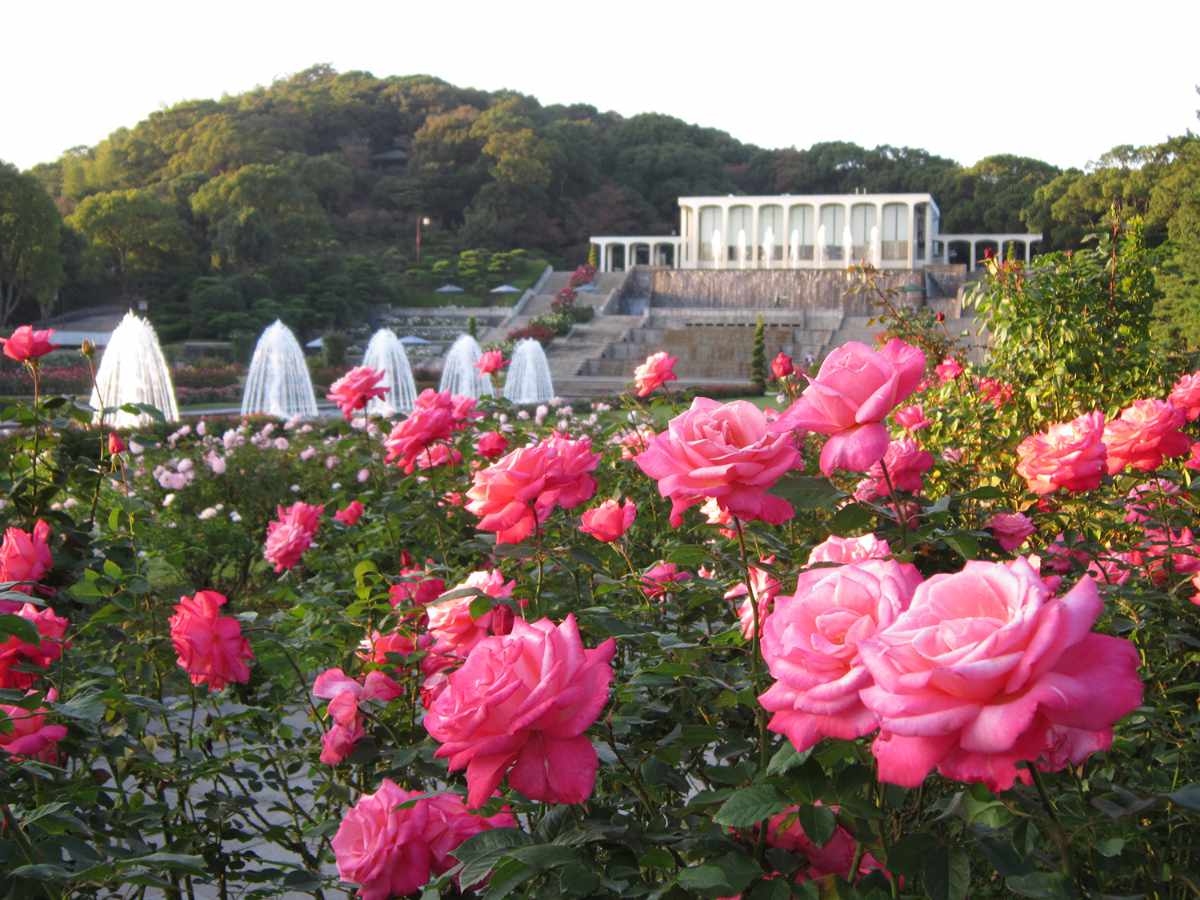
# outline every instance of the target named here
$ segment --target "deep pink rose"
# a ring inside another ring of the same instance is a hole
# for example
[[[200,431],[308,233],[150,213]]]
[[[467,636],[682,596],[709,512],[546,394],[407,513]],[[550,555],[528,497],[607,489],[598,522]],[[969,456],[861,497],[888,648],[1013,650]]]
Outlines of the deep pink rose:
[[[289,507],[277,506],[277,519],[269,523],[264,549],[264,558],[273,564],[277,573],[293,567],[299,562],[303,554],[310,546],[319,526],[323,507],[298,501]]]
[[[470,610],[478,592],[494,599],[511,598],[516,581],[505,581],[501,571],[493,570],[472,572],[466,580],[448,591],[451,597],[431,603],[426,607],[429,633],[435,641],[433,652],[464,659],[469,655],[472,649],[490,635],[507,633],[511,629],[512,617],[509,607],[498,605],[477,618],[472,616]]]
[[[405,802],[421,796],[421,791],[406,791],[386,777],[375,793],[362,795],[344,817],[331,843],[342,880],[359,886],[358,896],[364,900],[385,900],[414,893],[427,883],[432,875],[438,875],[458,864],[451,852],[468,838],[485,830],[516,827],[516,821],[506,809],[492,817],[472,815],[455,795],[443,794],[419,800],[405,808]]]
[[[800,883],[810,880],[816,881],[832,875],[849,880],[857,850],[857,840],[841,825],[836,826],[833,836],[823,845],[819,846],[807,836],[796,815],[798,808],[792,807],[769,819],[766,842],[769,846],[779,848],[792,853],[801,853],[809,862],[809,867],[797,875],[795,882]],[[859,861],[858,876],[862,877],[873,871],[886,871],[869,852],[864,852]],[[835,814],[839,811],[836,806],[831,808]]]
[[[383,371],[364,366],[359,366],[352,369],[332,384],[326,398],[336,403],[341,410],[346,421],[350,421],[355,411],[364,409],[371,399],[382,398],[388,393],[389,389],[381,384],[387,375]]]
[[[1153,399],[1136,400],[1121,412],[1118,418],[1109,422],[1104,430],[1103,439],[1107,449],[1107,472],[1114,476],[1129,467],[1142,471],[1152,471],[1160,466],[1164,458],[1188,454],[1191,441],[1181,430],[1186,421],[1186,412],[1170,403]]]
[[[1200,371],[1179,377],[1167,399],[1178,408],[1184,410],[1188,421],[1193,421],[1200,417]]]
[[[1179,494],[1180,486],[1166,478],[1156,478],[1151,481],[1138,484],[1127,493],[1126,497],[1124,521],[1128,523],[1146,522],[1157,512],[1164,511],[1164,507],[1177,507],[1180,502]]]
[[[189,675],[192,685],[207,684],[210,692],[220,691],[230,682],[246,683],[250,676],[249,662],[255,657],[248,642],[242,635],[240,624],[235,618],[219,614],[219,610],[227,601],[226,597],[214,591],[201,590],[190,596],[182,596],[169,620],[170,634],[177,656],[177,662]]]
[[[56,724],[47,724],[46,718],[50,711],[43,707],[31,710],[19,706],[0,704],[0,721],[7,721],[7,730],[0,730],[0,749],[14,758],[32,759],[56,765],[59,760],[56,744],[68,735],[66,727]],[[57,691],[51,687],[45,698],[53,703],[57,698]]]
[[[126,451],[127,447],[125,443],[117,432],[110,432],[108,436],[107,448],[110,456],[117,456]]]
[[[1004,551],[1010,552],[1021,546],[1029,536],[1035,533],[1036,529],[1031,520],[1024,513],[996,513],[988,521],[986,525]]]
[[[751,585],[756,600],[760,634],[764,624],[782,587],[779,581],[767,570],[754,565],[749,568]],[[724,599],[732,601],[745,597],[738,609],[738,616],[743,637],[749,641],[754,633],[755,611],[749,597],[749,589],[743,579],[727,591],[724,595]],[[761,559],[763,565],[773,565],[776,560],[774,554]]]
[[[369,672],[362,683],[348,676],[339,667],[323,671],[315,680],[312,692],[315,697],[329,701],[327,712],[333,724],[322,740],[323,749],[320,758],[326,765],[339,765],[349,755],[358,739],[365,733],[359,710],[359,703],[368,701],[387,702],[403,695],[403,688],[387,675],[379,671]]]
[[[40,330],[36,331],[29,325],[24,325],[17,328],[8,339],[0,338],[0,342],[4,343],[4,354],[15,361],[20,362],[36,359],[53,351],[57,347],[50,342],[55,329]]]
[[[772,375],[777,380],[781,380],[792,374],[795,370],[792,358],[781,350],[772,361],[771,366]]]
[[[481,433],[475,445],[476,453],[488,459],[494,459],[504,454],[508,447],[509,441],[501,432],[495,431]]]
[[[893,418],[906,432],[913,433],[927,427],[931,424],[925,414],[921,403],[897,409],[893,414]]]
[[[767,493],[777,480],[801,462],[790,431],[773,431],[761,409],[744,400],[725,404],[697,396],[689,409],[671,420],[666,430],[654,438],[648,449],[636,457],[637,464],[646,475],[657,480],[660,496],[672,499],[671,525],[680,526],[684,511],[713,497],[721,508],[744,520],[760,519],[776,525],[790,519],[795,512],[786,500]]]
[[[773,713],[768,728],[789,738],[798,751],[804,751],[826,737],[852,739],[869,733],[877,728],[877,718],[859,700],[859,692],[872,681],[859,656],[859,643],[890,625],[907,606],[921,579],[915,567],[890,560],[871,559],[835,567],[813,569],[801,572],[794,595],[776,598],[775,610],[765,621],[761,652],[776,683],[758,698],[763,707]]]
[[[69,620],[56,614],[52,608],[35,606],[26,602],[14,614],[35,626],[39,636],[38,644],[30,644],[15,636],[9,636],[0,645],[0,689],[28,689],[39,677],[35,671],[17,671],[17,669],[46,669],[61,656],[65,645],[65,637],[69,624]]]
[[[862,701],[880,720],[881,731],[873,745],[880,781],[916,788],[934,768],[953,780],[984,783],[993,791],[1008,790],[1017,779],[1028,781],[1028,773],[1017,769],[1018,762],[1029,762],[1048,772],[1079,762],[1111,744],[1113,724],[1140,704],[1142,693],[1138,651],[1129,641],[1090,632],[1103,607],[1093,580],[1086,576],[1062,598],[1052,597],[1048,586],[1023,557],[1008,563],[968,562],[960,573],[934,575],[917,588],[910,606],[891,626],[859,644],[861,657],[875,683],[861,692]]]
[[[1025,438],[1017,448],[1019,460],[1016,470],[1027,482],[1030,490],[1039,495],[1049,494],[1060,488],[1075,492],[1095,489],[1103,481],[1108,453],[1103,436],[1105,431],[1103,413],[1094,411],[1082,415],[1070,422],[1053,424],[1043,433],[1038,433]]]
[[[353,500],[345,507],[339,510],[334,514],[333,518],[340,523],[348,527],[355,525],[363,513],[365,508],[361,502],[357,500]]]
[[[673,583],[684,582],[691,579],[691,573],[680,570],[675,563],[664,562],[660,561],[643,573],[641,580],[642,591],[649,599],[662,598],[670,591]]]
[[[1013,399],[1014,391],[1013,386],[990,377],[986,377],[979,380],[978,387],[982,400],[991,403],[996,410],[1000,409]]]
[[[1146,529],[1143,540],[1125,556],[1129,565],[1158,585],[1163,585],[1173,573],[1189,574],[1200,571],[1200,550],[1190,528],[1178,530],[1157,527]]]
[[[673,368],[679,360],[675,357],[661,351],[648,356],[644,363],[637,367],[634,374],[637,396],[644,398],[660,387],[668,382],[678,380]]]
[[[509,635],[486,638],[474,648],[463,667],[449,676],[448,683],[423,720],[428,733],[441,744],[435,756],[448,758],[450,771],[467,770],[468,805],[476,809],[492,795],[507,774],[509,784],[530,799],[552,803],[582,803],[592,794],[598,763],[597,753],[583,732],[594,722],[607,702],[612,675],[611,660],[617,647],[611,638],[594,649],[584,649],[573,614],[557,626],[545,618],[531,624],[518,618]]]
[[[372,630],[360,643],[356,654],[360,659],[383,666],[391,665],[390,655],[408,656],[417,649],[420,641],[401,631],[395,631],[385,634],[377,630]]]
[[[623,504],[610,498],[599,506],[588,510],[582,516],[581,531],[603,542],[611,542],[620,538],[632,525],[635,520],[637,512],[636,504],[632,500],[626,499]]]
[[[873,533],[853,538],[844,538],[832,535],[811,551],[807,562],[810,567],[822,562],[843,564],[863,561],[869,559],[885,559],[891,555],[890,547],[887,541],[878,539]]]
[[[423,606],[437,599],[445,590],[444,579],[424,576],[427,574],[425,568],[408,566],[401,569],[399,574],[403,580],[391,586],[389,590],[389,598],[393,607],[406,603],[419,606]]]
[[[964,372],[962,365],[953,357],[947,357],[939,365],[935,367],[935,372],[940,381],[944,383],[954,380]]]
[[[493,349],[482,353],[479,359],[475,364],[476,369],[483,375],[490,375],[499,371],[509,363],[505,360],[501,351]]]
[[[855,493],[856,499],[867,501],[880,497],[892,496],[893,490],[919,493],[923,487],[923,475],[933,467],[933,455],[921,449],[911,437],[890,441],[883,459],[868,470],[868,478],[861,482]]]
[[[450,440],[456,432],[463,430],[474,420],[482,417],[482,412],[475,409],[476,401],[471,398],[426,389],[416,398],[413,411],[406,419],[394,426],[384,443],[387,450],[386,460],[404,468],[406,473],[411,474],[423,457],[428,467],[430,449]]]
[[[779,431],[805,429],[830,436],[821,453],[821,470],[828,477],[837,468],[864,472],[884,456],[890,437],[882,422],[891,410],[915,391],[924,373],[925,357],[921,350],[894,338],[877,352],[861,342],[849,342],[834,349],[823,362],[818,373],[801,395],[772,427]]]
[[[31,584],[14,584],[9,590],[31,593],[32,587],[54,565],[49,545],[51,528],[44,520],[38,519],[31,533],[15,527],[6,528],[0,550],[0,582],[27,582]],[[0,614],[15,611],[19,605],[11,601],[0,600]]]
[[[592,474],[601,456],[591,450],[590,438],[572,439],[556,434],[539,444],[510,452],[491,466],[476,472],[466,508],[480,518],[479,530],[496,532],[497,543],[518,543],[532,534],[536,526],[545,522],[555,507],[570,509],[591,498],[595,491],[596,482]]]

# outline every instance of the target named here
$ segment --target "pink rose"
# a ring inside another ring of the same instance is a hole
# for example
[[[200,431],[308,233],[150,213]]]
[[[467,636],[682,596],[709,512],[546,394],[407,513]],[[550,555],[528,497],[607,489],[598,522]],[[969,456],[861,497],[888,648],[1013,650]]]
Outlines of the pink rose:
[[[51,528],[44,520],[38,519],[31,533],[15,527],[6,528],[0,550],[0,582],[27,582],[27,584],[14,584],[8,590],[30,593],[32,588],[53,565],[53,560],[49,545]],[[15,611],[19,605],[11,601],[0,600],[0,614]]]
[[[803,883],[809,880],[818,881],[831,875],[850,880],[858,843],[851,834],[840,825],[836,826],[833,836],[823,845],[819,846],[808,837],[797,817],[797,806],[769,818],[766,842],[769,846],[779,848],[792,853],[800,853],[809,861],[809,867],[796,876],[795,883]],[[859,861],[858,876],[862,877],[873,871],[886,871],[869,852],[864,852]],[[840,810],[835,806],[830,808],[835,814]]]
[[[485,830],[516,827],[516,821],[507,809],[494,816],[482,817],[471,814],[457,797],[445,793],[419,800],[405,808],[404,803],[421,796],[421,791],[406,791],[386,777],[374,794],[363,794],[344,817],[331,843],[342,880],[359,886],[358,896],[364,900],[382,900],[414,893],[428,882],[432,875],[438,875],[458,864],[451,852],[468,838]]]
[[[1200,550],[1190,528],[1179,530],[1147,527],[1143,541],[1125,556],[1128,564],[1160,586],[1166,582],[1170,574],[1176,573],[1187,574],[1200,571]]]
[[[1145,522],[1165,506],[1178,506],[1180,502],[1178,496],[1180,489],[1178,485],[1166,478],[1158,478],[1151,481],[1138,484],[1127,493],[1126,498],[1124,521],[1128,523]]]
[[[679,360],[675,357],[661,351],[650,355],[645,362],[636,368],[634,373],[637,397],[643,398],[668,382],[678,380],[673,368]]]
[[[749,570],[750,574],[750,581],[757,604],[757,615],[760,633],[782,586],[768,571],[757,566],[751,566]],[[747,640],[751,640],[754,633],[755,611],[748,596],[749,590],[744,580],[741,580],[724,594],[724,599],[732,601],[742,597],[746,598],[738,608],[738,616],[743,637]],[[773,565],[776,560],[774,554],[761,559],[763,565]]]
[[[644,425],[632,431],[626,431],[612,438],[610,442],[621,446],[621,459],[627,461],[634,461],[637,455],[645,451],[657,435],[652,428]]]
[[[1014,391],[1013,387],[1006,383],[987,377],[979,380],[978,387],[982,400],[991,403],[996,410],[1000,409],[1013,399]]]
[[[15,636],[9,636],[0,645],[0,689],[27,689],[37,680],[39,673],[24,670],[33,668],[46,669],[61,656],[65,645],[65,637],[70,620],[56,615],[53,609],[48,607],[38,607],[26,602],[15,612],[17,616],[33,624],[39,635],[38,643],[30,644]]]
[[[435,755],[449,760],[449,771],[467,770],[468,805],[476,809],[492,795],[506,775],[510,785],[532,800],[554,803],[582,803],[592,794],[598,763],[597,752],[583,733],[599,715],[608,699],[615,643],[611,637],[595,649],[584,649],[573,614],[557,626],[545,618],[530,624],[518,618],[510,635],[486,638],[474,648],[463,667],[449,676],[449,683],[434,702],[423,722],[427,730],[441,745]]]
[[[582,517],[581,531],[603,542],[617,541],[629,528],[635,520],[637,512],[636,504],[632,500],[626,499],[623,504],[610,498],[597,507],[586,511]]]
[[[117,456],[126,451],[127,447],[125,443],[117,432],[110,432],[108,436],[107,446],[110,456]]]
[[[474,420],[483,416],[476,408],[474,399],[426,389],[416,398],[413,411],[406,419],[394,426],[384,443],[387,450],[386,461],[402,466],[407,474],[411,474],[422,456],[433,446],[450,440],[456,432],[463,430]]]
[[[363,513],[365,508],[361,502],[357,500],[353,500],[345,507],[339,510],[334,514],[333,518],[340,523],[348,527],[355,525]]]
[[[221,607],[228,601],[226,597],[214,591],[201,590],[190,596],[182,596],[169,620],[170,634],[177,655],[177,662],[188,674],[193,685],[207,684],[210,692],[220,691],[230,682],[246,683],[249,679],[250,673],[248,662],[255,657],[248,642],[242,635],[240,624],[235,618],[218,614]]]
[[[1170,403],[1153,399],[1136,401],[1121,412],[1118,418],[1109,422],[1104,430],[1103,439],[1107,449],[1107,472],[1114,476],[1130,466],[1141,471],[1152,471],[1160,466],[1164,458],[1188,454],[1191,440],[1180,430],[1186,422],[1186,412]]]
[[[768,493],[777,480],[802,461],[789,431],[774,431],[761,410],[745,400],[724,404],[697,396],[689,409],[671,420],[666,431],[656,437],[647,450],[637,456],[636,463],[646,475],[657,480],[660,495],[672,499],[671,525],[679,527],[684,510],[714,497],[721,508],[744,520],[760,519],[777,525],[791,518],[794,512],[789,502]]]
[[[423,606],[437,599],[445,590],[444,579],[423,576],[427,574],[424,568],[408,566],[400,570],[401,581],[391,586],[389,590],[389,598],[393,608],[405,603]]]
[[[953,357],[946,357],[941,364],[935,367],[935,372],[940,381],[944,383],[954,380],[964,372],[963,368],[959,362]]]
[[[913,433],[927,427],[931,424],[925,414],[921,404],[915,404],[896,410],[893,414],[893,418],[906,432]]]
[[[493,349],[482,353],[479,359],[475,364],[476,369],[483,375],[490,375],[499,371],[508,364],[500,350]]]
[[[408,656],[418,649],[418,641],[401,631],[395,631],[385,634],[377,630],[372,630],[360,643],[356,655],[362,660],[384,666],[391,665],[394,660],[388,659],[390,655]]]
[[[933,464],[932,454],[923,450],[910,437],[890,442],[882,461],[874,464],[868,471],[868,476],[855,492],[856,499],[867,501],[880,497],[892,495],[893,489],[917,494],[923,487],[923,475],[931,469]]]
[[[556,434],[539,444],[510,452],[491,466],[476,472],[466,508],[480,518],[477,528],[495,532],[497,543],[518,543],[533,533],[535,527],[545,522],[555,507],[570,509],[589,499],[595,492],[596,482],[591,473],[598,464],[601,455],[592,452],[590,438],[572,439]]]
[[[691,573],[680,570],[676,564],[661,561],[643,573],[641,580],[642,591],[648,599],[663,598],[671,589],[671,583],[690,581]]]
[[[869,559],[887,559],[891,554],[890,547],[887,541],[878,539],[873,533],[854,538],[844,538],[832,535],[811,551],[807,562],[810,567],[822,562],[843,564],[859,562]]]
[[[359,713],[359,703],[368,701],[387,702],[403,695],[404,689],[387,675],[378,671],[369,672],[362,683],[348,676],[339,667],[323,671],[315,680],[312,693],[315,697],[329,701],[327,712],[333,724],[322,740],[323,749],[319,760],[328,765],[338,765],[350,754],[355,744],[365,733]]]
[[[67,736],[67,728],[61,725],[46,723],[47,709],[42,707],[31,710],[24,707],[0,704],[0,720],[7,720],[8,731],[0,731],[0,749],[13,758],[33,759],[54,765],[58,763],[57,743]],[[52,702],[57,699],[57,691],[51,688],[45,698]]]
[[[859,643],[892,624],[908,604],[921,579],[915,567],[890,560],[871,559],[830,568],[811,569],[800,574],[794,595],[777,598],[774,612],[765,621],[761,652],[776,683],[758,698],[763,707],[773,713],[768,728],[787,736],[799,752],[805,750],[827,737],[852,739],[869,733],[877,728],[877,717],[861,703],[858,692],[871,684],[871,677],[859,656]]]
[[[481,434],[477,440],[475,447],[477,454],[488,459],[494,459],[504,454],[509,444],[508,439],[501,433],[497,431],[489,431]]]
[[[1024,513],[997,513],[988,520],[986,527],[991,531],[999,544],[1004,551],[1010,552],[1021,546],[1029,536],[1035,533],[1036,529],[1031,520]]]
[[[916,788],[934,768],[953,780],[984,783],[993,791],[1006,790],[1029,775],[1015,766],[1024,760],[1052,772],[1111,745],[1113,724],[1139,705],[1142,695],[1137,650],[1129,641],[1090,632],[1103,607],[1094,582],[1086,576],[1062,598],[1052,597],[1044,581],[1023,557],[1008,563],[968,562],[960,573],[934,575],[918,587],[909,608],[888,628],[859,644],[861,657],[875,683],[861,691],[862,702],[879,717],[881,730],[873,745],[880,781]]]
[[[882,422],[891,410],[915,391],[924,373],[925,359],[923,351],[894,338],[878,352],[859,342],[849,342],[834,349],[824,360],[816,377],[772,428],[781,431],[801,428],[830,436],[821,453],[821,471],[828,477],[837,468],[863,472],[884,456],[890,437]]]
[[[381,384],[387,375],[383,371],[364,366],[359,366],[352,369],[332,384],[326,398],[336,403],[341,410],[346,421],[351,421],[354,412],[365,408],[371,399],[382,398],[388,393],[389,389]]]
[[[319,527],[322,507],[297,501],[289,507],[277,506],[277,519],[269,523],[264,549],[264,558],[273,564],[277,573],[293,567],[299,562],[303,554],[310,546]]]
[[[1024,439],[1017,449],[1019,460],[1016,470],[1027,482],[1030,490],[1039,495],[1049,494],[1060,488],[1074,492],[1091,490],[1099,486],[1104,478],[1107,454],[1104,438],[1104,417],[1101,412],[1095,411],[1080,416],[1071,422],[1052,424],[1045,432],[1032,435]]]
[[[511,598],[516,581],[505,582],[500,570],[474,571],[465,581],[448,591],[450,597],[427,605],[428,631],[435,641],[433,652],[465,659],[474,647],[491,635],[508,633],[512,625],[512,609],[503,605],[498,605],[477,618],[472,616],[470,610],[478,592],[494,599]]]
[[[1200,371],[1180,377],[1173,387],[1168,398],[1169,402],[1178,408],[1184,410],[1188,421],[1193,421],[1200,417]]]
[[[771,366],[771,370],[773,377],[777,380],[781,380],[792,374],[795,370],[792,358],[781,350],[772,361]]]
[[[14,361],[23,362],[39,358],[53,351],[57,347],[50,342],[55,329],[40,330],[36,331],[29,325],[24,325],[17,328],[8,339],[0,338],[0,342],[4,343],[4,354]]]

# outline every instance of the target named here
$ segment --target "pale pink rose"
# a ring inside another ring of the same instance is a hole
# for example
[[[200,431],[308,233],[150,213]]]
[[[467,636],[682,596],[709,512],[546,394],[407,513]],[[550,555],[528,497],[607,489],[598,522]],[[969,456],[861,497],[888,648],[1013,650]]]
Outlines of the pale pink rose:
[[[32,624],[38,632],[39,640],[37,644],[30,644],[15,636],[9,635],[0,645],[0,689],[29,689],[40,675],[34,669],[46,669],[63,655],[63,648],[70,645],[64,639],[70,623],[67,618],[56,615],[51,607],[38,607],[26,602],[14,614]]]
[[[641,365],[636,368],[634,374],[637,396],[644,398],[658,388],[671,381],[678,380],[673,368],[679,360],[675,357],[661,351],[650,355]]]
[[[10,758],[32,759],[51,764],[58,764],[57,743],[67,736],[67,728],[63,725],[47,723],[46,718],[50,711],[43,707],[32,709],[0,703],[0,719],[7,719],[7,731],[0,731],[0,750],[8,754]],[[52,688],[46,693],[46,699],[52,702],[57,699],[57,691]]]
[[[642,592],[650,599],[662,599],[671,589],[672,584],[691,580],[691,573],[680,570],[675,563],[664,562],[660,561],[643,573],[641,580]]]
[[[611,542],[619,539],[632,525],[635,520],[637,512],[636,504],[632,500],[626,499],[623,504],[610,498],[599,506],[586,511],[582,517],[581,531],[603,542]]]
[[[910,437],[890,441],[882,461],[875,464],[868,470],[868,478],[861,482],[855,492],[856,499],[867,501],[880,497],[891,496],[894,490],[918,493],[923,487],[923,475],[933,467],[933,455],[923,450]]]
[[[462,461],[463,457],[459,450],[446,444],[436,444],[429,447],[417,457],[416,468],[424,470],[456,465]]]
[[[869,559],[885,559],[892,555],[888,541],[878,539],[873,533],[858,537],[846,538],[832,535],[810,552],[807,563],[811,567],[821,562],[842,564],[859,562]]]
[[[1105,475],[1107,452],[1104,437],[1105,429],[1103,412],[1095,411],[1082,415],[1070,422],[1052,424],[1045,432],[1032,435],[1024,439],[1017,449],[1019,460],[1016,470],[1027,482],[1030,490],[1039,495],[1049,494],[1061,488],[1074,492],[1091,490],[1099,486]]]
[[[475,446],[476,451],[479,455],[489,459],[494,459],[504,454],[509,444],[508,439],[501,433],[497,431],[489,431],[481,434],[477,440]]]
[[[656,436],[655,431],[649,426],[643,425],[632,431],[626,431],[614,436],[610,442],[621,447],[621,460],[632,461],[648,448]]]
[[[482,375],[490,375],[499,371],[507,365],[508,361],[504,359],[503,354],[498,350],[493,349],[482,353],[479,360],[475,363],[475,367]]]
[[[382,384],[386,376],[384,371],[364,366],[359,366],[352,369],[332,384],[326,398],[337,404],[346,421],[350,421],[355,411],[364,409],[370,400],[385,397],[390,389]]]
[[[761,652],[776,683],[758,698],[763,707],[773,713],[768,727],[776,733],[785,734],[800,752],[828,737],[851,739],[870,733],[877,727],[877,717],[859,700],[859,692],[871,684],[871,677],[859,657],[859,643],[890,625],[907,606],[921,579],[915,567],[890,560],[871,559],[830,568],[811,569],[800,574],[794,595],[776,598],[775,610],[765,621]]]
[[[935,372],[937,376],[942,383],[952,381],[962,374],[964,370],[961,364],[953,357],[946,357],[941,364],[935,367]]]
[[[762,627],[772,609],[775,599],[782,587],[779,581],[771,575],[768,570],[754,566],[750,566],[750,581],[757,604],[760,636]],[[724,594],[724,599],[732,601],[745,597],[738,609],[738,617],[744,639],[750,640],[754,633],[755,611],[748,595],[749,590],[744,580],[741,580]],[[763,565],[773,565],[776,560],[774,554],[761,559]]]
[[[873,745],[880,781],[916,788],[934,768],[952,780],[984,783],[993,791],[1004,791],[1029,774],[1016,764],[1028,761],[1049,772],[1080,762],[1111,744],[1113,724],[1141,704],[1138,651],[1129,641],[1090,632],[1103,607],[1094,582],[1086,576],[1062,598],[1052,597],[1044,581],[1023,557],[1009,563],[968,562],[960,573],[934,575],[918,588],[909,607],[891,626],[859,644],[860,655],[875,683],[861,692],[862,703],[879,717],[881,730]]]
[[[249,661],[255,658],[248,641],[242,635],[238,619],[218,613],[228,599],[218,592],[201,590],[190,596],[182,596],[169,620],[170,634],[177,656],[177,662],[188,674],[193,685],[207,684],[210,692],[221,691],[229,682],[246,683],[250,676]]]
[[[915,391],[924,373],[925,359],[923,351],[894,338],[877,352],[861,342],[849,342],[834,349],[823,362],[818,373],[801,395],[772,427],[780,431],[803,429],[830,436],[821,453],[821,470],[827,477],[837,468],[864,472],[883,457],[890,438],[881,421],[901,402]]]
[[[0,582],[27,582],[23,584],[15,584],[7,590],[31,593],[32,584],[38,582],[53,565],[53,560],[49,545],[52,529],[45,520],[37,519],[31,533],[16,527],[8,527],[4,533],[3,542],[0,546]],[[0,614],[14,611],[19,607],[16,602],[0,600]]]
[[[333,518],[340,523],[348,527],[355,525],[363,513],[365,508],[361,502],[357,500],[353,500],[345,507],[339,510],[334,514]]]
[[[1182,375],[1175,384],[1168,398],[1171,403],[1178,408],[1184,410],[1188,421],[1193,421],[1200,417],[1200,372]]]
[[[906,431],[912,433],[927,427],[931,424],[927,418],[921,404],[916,404],[895,410],[893,414],[893,420]]]
[[[996,513],[988,521],[985,527],[989,529],[1003,550],[1010,552],[1021,546],[1029,536],[1035,533],[1036,529],[1031,520],[1024,513]]]
[[[1149,482],[1145,482],[1134,487],[1127,493],[1126,498],[1124,521],[1128,523],[1146,522],[1157,512],[1163,509],[1164,505],[1171,506],[1178,506],[1180,501],[1178,497],[1180,486],[1166,478],[1158,478]]]
[[[381,900],[415,893],[429,881],[432,875],[439,875],[458,863],[451,852],[468,838],[485,830],[516,827],[516,821],[506,809],[494,816],[482,817],[471,814],[457,797],[447,794],[416,800],[410,807],[405,803],[423,795],[420,791],[406,791],[386,777],[374,794],[363,794],[345,815],[331,843],[341,880],[357,885],[360,900]]]
[[[612,674],[611,661],[617,647],[611,638],[593,650],[584,649],[573,614],[557,626],[547,618],[531,623],[517,619],[510,635],[486,638],[474,648],[463,667],[449,676],[449,682],[426,715],[423,723],[432,737],[441,744],[435,756],[448,759],[450,771],[467,770],[468,805],[476,809],[492,795],[506,775],[510,785],[532,800],[554,803],[583,803],[592,794],[598,763],[596,751],[584,733],[607,703]]]
[[[288,507],[278,506],[277,519],[269,523],[264,549],[264,558],[273,564],[277,573],[293,567],[299,562],[303,554],[310,546],[319,526],[322,507],[298,501]]]
[[[1129,467],[1142,471],[1152,471],[1160,466],[1164,458],[1188,454],[1191,441],[1181,430],[1186,421],[1185,411],[1169,403],[1153,399],[1136,400],[1121,412],[1118,418],[1109,422],[1104,430],[1103,439],[1107,449],[1107,472],[1114,476]]]
[[[590,438],[572,439],[556,434],[539,444],[514,450],[489,467],[476,472],[466,508],[481,519],[477,526],[480,530],[496,532],[497,543],[518,543],[533,533],[535,527],[545,522],[555,507],[570,509],[591,498],[595,491],[596,482],[592,474],[601,456],[591,450]]]
[[[718,526],[718,530],[721,535],[731,540],[736,537],[736,529],[727,527],[733,523],[733,515],[726,509],[722,507],[716,498],[708,497],[698,510],[705,516],[707,524]]]
[[[671,420],[668,426],[635,461],[644,473],[658,481],[659,495],[672,499],[671,524],[677,528],[686,509],[714,497],[719,506],[742,520],[760,519],[778,525],[795,514],[789,502],[768,492],[775,482],[802,461],[790,431],[773,431],[762,411],[745,400],[724,404],[698,396],[689,409]]]
[[[957,464],[962,461],[964,454],[962,448],[947,448],[942,451],[941,457],[945,461],[953,464]]]

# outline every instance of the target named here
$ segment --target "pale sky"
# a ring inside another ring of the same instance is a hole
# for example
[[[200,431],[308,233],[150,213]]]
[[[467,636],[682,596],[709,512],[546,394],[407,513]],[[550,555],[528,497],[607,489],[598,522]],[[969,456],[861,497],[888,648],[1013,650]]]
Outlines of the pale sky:
[[[991,3],[933,0],[797,0],[748,2],[607,0],[585,4],[572,0],[336,0],[258,0],[186,2],[0,0],[5,42],[0,57],[0,158],[24,168],[55,158],[69,146],[95,144],[119,126],[132,126],[153,111],[180,101],[238,93],[321,62],[377,76],[429,73],[461,87],[520,90],[545,104],[582,102],[627,115],[656,111],[727,131],[742,141],[773,149],[831,140],[918,147],[969,164],[994,153],[1026,154],[1062,166],[1082,166],[1117,144],[1148,144],[1198,128],[1200,3],[1195,0],[1144,0],[1136,4],[1106,0],[999,0]]]

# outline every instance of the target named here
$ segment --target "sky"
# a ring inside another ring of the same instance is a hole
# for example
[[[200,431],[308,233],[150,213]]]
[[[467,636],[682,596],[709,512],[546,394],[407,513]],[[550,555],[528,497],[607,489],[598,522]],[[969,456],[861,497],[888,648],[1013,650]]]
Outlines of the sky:
[[[1092,0],[1007,0],[992,2],[800,0],[717,3],[712,0],[609,0],[585,4],[572,0],[388,0],[187,2],[4,0],[4,52],[0,54],[0,158],[23,168],[55,159],[68,147],[95,144],[118,127],[131,127],[153,111],[181,101],[236,94],[320,63],[377,75],[431,74],[462,87],[517,90],[546,104],[582,102],[627,116],[655,111],[728,132],[740,140],[767,148],[802,147],[829,140],[917,147],[968,165],[997,152],[1031,156],[1064,167],[1082,167],[1116,145],[1155,143],[1198,126],[1200,63],[1194,41],[1200,30],[1200,4],[1193,0],[1144,0],[1137,4]]]

